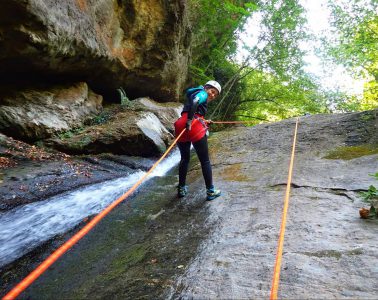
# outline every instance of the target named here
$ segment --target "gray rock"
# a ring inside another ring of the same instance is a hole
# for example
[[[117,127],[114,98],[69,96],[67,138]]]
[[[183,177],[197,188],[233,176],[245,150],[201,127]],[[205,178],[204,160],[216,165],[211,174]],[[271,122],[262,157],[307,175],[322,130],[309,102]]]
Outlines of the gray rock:
[[[173,137],[162,124],[156,115],[150,112],[136,111],[131,110],[118,112],[108,123],[89,127],[78,134],[64,138],[54,138],[47,141],[47,144],[61,151],[72,154],[92,154],[107,153],[133,155],[146,157],[158,155],[165,151],[167,145]]]
[[[32,82],[70,80],[74,77],[87,82],[102,94],[112,97],[111,92],[122,85],[132,98],[148,95],[165,102],[178,100],[186,80],[190,51],[190,27],[187,14],[187,5],[185,1],[156,1],[122,0],[116,1],[88,0],[70,0],[66,1],[48,0],[3,0],[0,15],[0,59],[2,83],[23,81]]]
[[[378,293],[376,282],[378,278],[377,268],[378,258],[376,220],[362,220],[359,216],[359,208],[366,205],[357,194],[361,191],[366,191],[370,185],[378,186],[378,181],[369,175],[378,171],[378,110],[368,112],[334,115],[317,115],[300,118],[291,194],[285,236],[278,298],[293,299],[374,299]],[[268,298],[270,293],[288,171],[295,118],[278,123],[261,125],[250,128],[239,127],[215,134],[210,141],[210,145],[215,185],[224,192],[221,197],[208,204],[209,214],[207,221],[214,228],[209,238],[203,242],[198,253],[181,277],[176,282],[167,298],[182,299],[253,299]],[[189,178],[198,178],[189,187],[202,181],[198,164],[192,168]]]
[[[157,116],[162,124],[173,134],[174,129],[173,125],[175,120],[180,116],[183,106],[182,104],[173,102],[163,103],[165,104],[159,103],[149,98],[140,98],[133,101],[137,107],[145,111],[151,112]]]
[[[61,86],[48,89],[32,89],[17,91],[8,96],[4,97],[0,102],[0,130],[7,135],[25,140],[32,141],[48,138],[60,132],[69,130],[73,128],[82,126],[85,121],[91,118],[101,110],[102,106],[102,97],[92,92],[88,87],[86,83],[81,82],[71,86]]]

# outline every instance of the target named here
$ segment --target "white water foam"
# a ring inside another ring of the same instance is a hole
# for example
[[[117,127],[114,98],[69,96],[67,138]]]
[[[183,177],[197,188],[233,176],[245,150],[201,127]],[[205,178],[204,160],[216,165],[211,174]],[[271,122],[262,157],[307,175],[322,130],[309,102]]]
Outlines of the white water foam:
[[[138,171],[128,176],[96,184],[50,198],[46,200],[25,205],[14,209],[4,213],[0,214],[0,267],[9,263],[27,253],[42,243],[50,239],[59,234],[66,232],[78,224],[86,217],[98,213],[133,186],[146,172]],[[179,153],[176,149],[169,157],[162,161],[147,179],[154,177],[164,176],[170,169],[178,163],[179,159]]]

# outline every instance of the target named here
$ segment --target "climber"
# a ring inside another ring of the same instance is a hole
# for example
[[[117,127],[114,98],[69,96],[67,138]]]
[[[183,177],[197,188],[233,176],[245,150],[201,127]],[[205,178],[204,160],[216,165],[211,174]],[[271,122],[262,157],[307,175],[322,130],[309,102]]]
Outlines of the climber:
[[[187,89],[186,94],[187,102],[184,107],[180,118],[174,123],[176,138],[185,128],[186,130],[178,141],[178,146],[181,156],[181,160],[179,166],[179,175],[178,196],[179,198],[183,197],[187,194],[188,190],[186,183],[186,178],[190,157],[190,153],[191,143],[193,145],[201,164],[202,171],[206,186],[207,192],[207,200],[212,200],[221,195],[221,191],[216,189],[213,184],[211,164],[209,158],[207,138],[207,125],[204,119],[204,117],[207,111],[207,103],[212,101],[221,93],[221,85],[216,81],[213,80],[209,81],[203,86]]]

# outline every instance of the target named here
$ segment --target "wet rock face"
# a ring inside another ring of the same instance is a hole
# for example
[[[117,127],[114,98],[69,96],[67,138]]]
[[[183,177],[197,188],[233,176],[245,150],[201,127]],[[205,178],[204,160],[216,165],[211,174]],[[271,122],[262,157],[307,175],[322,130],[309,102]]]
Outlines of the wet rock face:
[[[378,292],[376,265],[378,255],[376,239],[378,220],[361,220],[359,214],[359,208],[368,205],[361,200],[359,193],[378,183],[370,174],[375,174],[378,170],[378,109],[359,113],[305,116],[300,118],[299,123],[292,181],[285,236],[278,297],[290,299],[329,299],[333,298],[364,299],[375,298]],[[250,128],[240,127],[214,134],[209,141],[214,183],[222,192],[222,196],[208,204],[210,214],[206,221],[215,223],[211,236],[202,244],[198,253],[172,288],[168,299],[242,299],[247,297],[252,299],[269,298],[275,260],[295,125],[295,118],[276,123],[259,125]],[[189,174],[189,178],[196,178],[195,184],[203,178],[190,174],[201,171],[198,163]],[[193,180],[188,180],[190,190]],[[190,195],[187,201],[191,201],[194,196]]]
[[[69,0],[65,1],[47,0],[3,0],[0,15],[0,74],[3,84],[8,82],[69,81],[76,80],[85,81],[99,93],[109,96],[114,89],[123,86],[129,95],[133,97],[149,95],[160,101],[177,101],[183,88],[186,77],[190,48],[190,33],[186,13],[186,5],[184,1],[152,0],[147,1],[131,0]]]
[[[69,130],[75,127],[82,126],[86,119],[91,118],[101,110],[102,106],[102,96],[97,95],[90,90],[86,83],[78,83],[72,86],[63,86],[39,90],[38,89],[17,91],[0,99],[0,130],[7,135],[25,140],[32,141],[51,137],[51,136],[60,132]]]

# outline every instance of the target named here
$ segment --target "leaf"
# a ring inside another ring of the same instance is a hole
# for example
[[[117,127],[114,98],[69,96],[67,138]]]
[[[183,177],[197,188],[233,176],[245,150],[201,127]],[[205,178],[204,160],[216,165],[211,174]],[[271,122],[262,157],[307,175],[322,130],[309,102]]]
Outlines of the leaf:
[[[250,12],[255,11],[258,9],[259,9],[259,7],[256,3],[252,2],[250,3],[246,3],[245,6]]]

